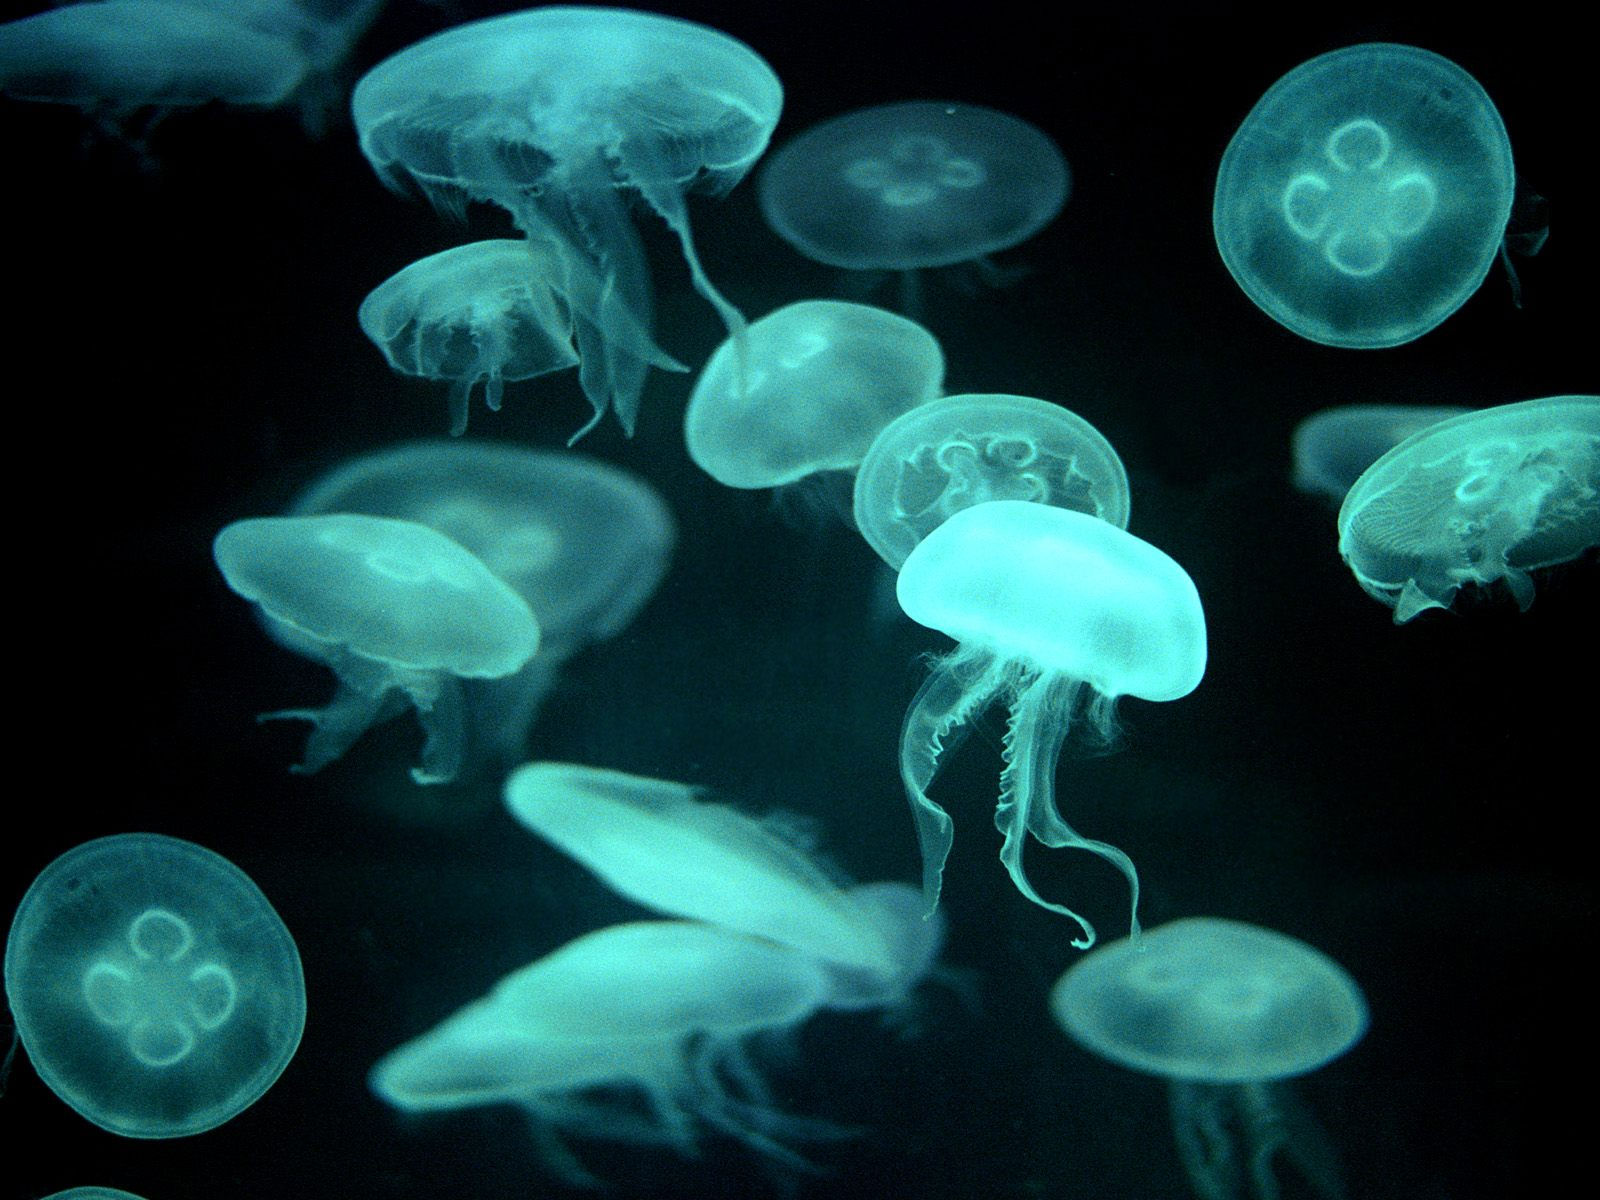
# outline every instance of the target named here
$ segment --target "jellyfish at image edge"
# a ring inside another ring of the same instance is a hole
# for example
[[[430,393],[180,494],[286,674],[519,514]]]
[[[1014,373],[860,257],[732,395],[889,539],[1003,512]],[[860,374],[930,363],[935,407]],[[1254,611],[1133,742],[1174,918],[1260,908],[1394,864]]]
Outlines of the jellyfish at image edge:
[[[958,648],[937,662],[907,711],[900,744],[900,771],[918,830],[927,910],[936,906],[953,834],[952,818],[927,793],[947,752],[992,701],[1009,706],[996,824],[1004,838],[1000,859],[1025,897],[1078,923],[1078,948],[1093,946],[1096,934],[1089,922],[1068,907],[1041,899],[1025,875],[1022,856],[1028,834],[1046,846],[1086,849],[1116,865],[1132,888],[1131,927],[1137,933],[1138,879],[1131,859],[1118,848],[1082,837],[1060,816],[1054,777],[1062,745],[1075,724],[1086,722],[1095,738],[1111,740],[1115,700],[1125,694],[1158,701],[1178,699],[1198,686],[1206,663],[1206,630],[1199,596],[1187,572],[1160,550],[1107,522],[1076,511],[1023,501],[996,500],[960,510],[929,534],[911,552],[897,576],[897,596],[907,617],[955,638]]]
[[[898,570],[917,543],[953,513],[991,499],[1025,500],[1084,512],[1126,529],[1131,499],[1125,467],[1109,442],[1087,421],[1065,408],[1035,398],[1000,394],[961,394],[930,401],[896,418],[874,439],[858,469],[853,489],[853,517],[863,537],[890,566]]]
[[[1363,1035],[1369,1022],[1366,1001],[1358,985],[1337,963],[1302,941],[1258,926],[1221,919],[1190,917],[1100,947],[1066,970],[1051,991],[1051,1012],[1066,1033],[1087,1050],[1121,1066],[1167,1079],[1174,1132],[1187,1176],[1201,1200],[1277,1200],[1280,1190],[1273,1164],[1281,1155],[1323,1200],[1342,1200],[1344,1193],[1337,1158],[1316,1120],[1294,1096],[1286,1081],[1316,1069],[1346,1053]]]
[[[562,1134],[669,1147],[687,1157],[697,1157],[701,1125],[737,1139],[781,1164],[803,1170],[810,1166],[783,1141],[841,1135],[837,1127],[779,1111],[745,1043],[796,1028],[824,1005],[834,984],[821,964],[792,949],[720,927],[689,921],[650,921],[617,925],[587,934],[500,980],[490,993],[389,1054],[372,1069],[369,1082],[376,1095],[405,1112],[423,1112],[499,1103],[520,1105],[531,1119],[545,1165],[573,1186],[600,1186],[561,1140]]]
[[[751,489],[779,487],[820,473],[854,470],[881,429],[903,413],[939,395],[945,362],[938,341],[922,325],[882,309],[855,303],[815,300],[786,305],[751,324],[744,337],[742,356],[734,338],[724,341],[713,354],[695,382],[684,420],[685,440],[691,459],[710,476],[729,487]]]
[[[282,1073],[299,1045],[305,1017],[305,991],[300,959],[288,929],[254,883],[232,863],[193,843],[154,834],[124,834],[86,842],[52,861],[31,885],[18,908],[5,950],[4,986],[25,1049],[40,1077],[57,1095],[89,1121],[116,1134],[138,1138],[180,1137],[204,1132],[235,1117],[261,1097]]]
[[[1442,323],[1478,289],[1501,250],[1517,185],[1509,140],[1500,116],[1481,86],[1459,66],[1429,51],[1402,45],[1372,42],[1337,50],[1305,62],[1273,85],[1245,118],[1223,155],[1215,191],[1213,217],[1216,242],[1226,267],[1253,302],[1279,323],[1308,340],[1344,348],[1385,348],[1409,342]]]
[[[313,516],[345,512],[392,518],[423,524],[458,543],[522,597],[539,622],[539,651],[514,675],[464,681],[469,721],[469,758],[488,757],[508,766],[526,758],[526,736],[564,664],[591,643],[616,637],[636,619],[670,568],[677,526],[662,497],[644,480],[616,466],[582,454],[468,440],[426,440],[387,448],[347,460],[308,486],[290,505],[287,516]]]
[[[852,271],[900,271],[908,305],[914,308],[917,270],[972,262],[994,282],[1002,277],[988,256],[1027,240],[1054,219],[1068,198],[1071,177],[1059,149],[1045,133],[1015,116],[973,104],[916,100],[852,111],[814,126],[780,147],[762,168],[757,191],[768,225],[807,258]]]
[[[1534,599],[1533,571],[1572,561],[1600,544],[1600,396],[1567,394],[1473,411],[1429,426],[1384,454],[1359,477],[1344,499],[1338,517],[1339,551],[1364,591],[1394,610],[1394,622],[1403,624],[1428,608],[1449,608],[1460,588],[1503,583],[1523,611]]]
[[[524,600],[474,556],[445,535],[413,522],[350,514],[328,516],[253,518],[228,524],[213,541],[213,557],[231,589],[259,606],[279,642],[333,669],[340,683],[332,702],[319,709],[296,709],[264,714],[262,719],[303,719],[314,726],[297,773],[312,773],[335,761],[371,726],[412,707],[426,734],[420,763],[410,771],[416,783],[448,783],[457,776],[467,747],[462,680],[503,678],[519,671],[539,649],[539,624]]]
[[[1358,478],[1382,455],[1407,438],[1438,422],[1471,411],[1461,406],[1357,405],[1326,408],[1298,423],[1291,438],[1294,484],[1297,489],[1340,505]]]
[[[136,1194],[119,1189],[106,1187],[84,1186],[53,1193],[43,1198],[43,1200],[145,1200]]]
[[[695,288],[715,307],[731,333],[743,329],[743,318],[706,277],[692,239],[684,194],[691,188],[724,193],[742,179],[766,147],[782,107],[782,87],[773,71],[753,50],[728,35],[691,22],[653,14],[606,8],[548,7],[460,25],[418,42],[378,64],[358,82],[351,105],[363,152],[384,182],[398,189],[409,180],[444,211],[457,211],[470,199],[506,209],[520,230],[560,264],[568,279],[558,289],[570,296],[586,276],[600,280],[597,321],[575,313],[585,390],[593,403],[610,405],[626,430],[632,427],[648,363],[629,349],[633,331],[652,327],[652,289],[644,256],[622,192],[637,192],[677,235]]]

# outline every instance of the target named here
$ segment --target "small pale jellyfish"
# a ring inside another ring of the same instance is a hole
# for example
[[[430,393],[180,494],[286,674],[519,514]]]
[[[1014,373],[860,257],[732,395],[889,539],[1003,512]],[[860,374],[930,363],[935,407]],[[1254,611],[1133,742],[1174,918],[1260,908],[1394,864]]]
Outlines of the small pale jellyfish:
[[[807,258],[845,269],[907,271],[972,262],[988,267],[987,257],[1032,237],[1058,214],[1069,194],[1070,174],[1058,148],[1046,134],[1019,118],[978,105],[915,100],[857,110],[816,125],[783,145],[762,168],[758,187],[763,214],[775,232]]]
[[[1061,749],[1074,724],[1084,720],[1102,741],[1112,737],[1114,703],[1123,694],[1163,702],[1192,692],[1203,676],[1207,646],[1203,611],[1194,584],[1184,569],[1160,550],[1104,520],[1076,511],[1025,501],[995,499],[958,511],[918,543],[899,572],[896,595],[910,618],[956,639],[958,648],[937,662],[907,711],[900,744],[900,772],[915,820],[923,861],[923,888],[927,910],[936,905],[954,830],[950,816],[927,794],[945,753],[987,706],[998,699],[1010,707],[995,823],[1005,839],[999,856],[1023,896],[1078,923],[1080,949],[1094,945],[1095,929],[1071,908],[1041,899],[1025,875],[1022,856],[1028,834],[1046,846],[1086,849],[1117,866],[1132,888],[1132,927],[1137,932],[1138,878],[1132,862],[1121,849],[1082,837],[1060,816],[1055,797],[1055,773]]]
[[[119,1189],[106,1187],[84,1186],[53,1193],[43,1198],[43,1200],[144,1200],[139,1195]]]
[[[125,834],[93,840],[69,851],[49,864],[23,895],[5,949],[4,985],[26,1052],[45,1083],[84,1118],[113,1133],[138,1138],[178,1137],[204,1132],[233,1118],[260,1098],[281,1074],[299,1045],[305,1017],[305,991],[298,951],[286,927],[258,888],[233,864],[196,844],[155,834]]]
[[[489,754],[508,764],[526,757],[525,740],[539,708],[564,663],[590,643],[614,637],[630,625],[654,593],[670,566],[676,536],[675,521],[659,494],[642,479],[613,465],[570,451],[559,452],[483,442],[438,440],[409,443],[353,458],[317,480],[289,506],[290,516],[311,516],[345,512],[395,518],[427,526],[459,543],[521,596],[540,622],[539,652],[512,676],[464,681],[473,739]]]
[[[1300,491],[1320,496],[1338,505],[1362,473],[1394,446],[1431,425],[1471,410],[1460,406],[1358,405],[1323,409],[1297,424],[1291,442],[1295,485]]]
[[[1371,349],[1399,345],[1423,335],[1449,317],[1479,288],[1500,250],[1512,209],[1515,181],[1510,144],[1499,114],[1481,86],[1459,66],[1436,54],[1411,46],[1372,42],[1337,50],[1303,63],[1273,85],[1250,112],[1225,150],[1214,193],[1214,233],[1223,261],[1243,290],[1265,313],[1304,338],[1330,346]]]
[[[611,390],[618,380],[598,370],[627,356],[666,370],[686,369],[655,346],[646,327],[604,287],[587,262],[562,257],[551,243],[514,239],[493,239],[466,244],[417,260],[381,284],[366,297],[358,312],[359,325],[395,370],[412,376],[451,381],[449,404],[452,436],[466,432],[471,391],[481,382],[488,409],[499,411],[505,384],[576,366],[595,416],[571,438],[575,442],[620,398]],[[632,434],[634,410],[625,402],[616,409],[627,433]]]
[[[1125,467],[1107,440],[1087,421],[1060,406],[1030,397],[993,394],[963,394],[930,401],[893,420],[873,441],[856,475],[853,504],[855,521],[864,538],[891,567],[898,569],[920,540],[955,512],[988,500],[1024,500],[1085,512],[1124,529],[1129,521],[1130,495]]]
[[[314,773],[337,759],[372,725],[412,707],[426,735],[420,763],[410,772],[418,783],[450,783],[461,766],[466,739],[461,680],[502,678],[518,672],[539,649],[539,624],[525,601],[478,559],[447,536],[414,522],[351,514],[320,516],[243,519],[226,526],[214,540],[213,555],[230,588],[259,606],[281,642],[333,669],[340,683],[333,700],[323,708],[286,710],[265,717],[305,720],[314,726],[297,772]]]
[[[1570,395],[1538,399],[1474,411],[1434,424],[1397,445],[1371,465],[1351,487],[1338,514],[1339,550],[1365,592],[1393,609],[1395,623],[1404,623],[1428,608],[1449,608],[1461,587],[1503,583],[1523,611],[1533,602],[1534,585],[1531,572],[1575,559],[1600,543],[1600,396]]]
[[[1284,1082],[1318,1068],[1348,1051],[1368,1028],[1368,1008],[1359,986],[1337,963],[1300,940],[1256,926],[1222,919],[1189,918],[1102,946],[1069,968],[1052,989],[1050,1008],[1064,1031],[1087,1050],[1121,1066],[1168,1079],[1171,1116],[1183,1164],[1196,1194],[1204,1200],[1277,1200],[1280,1191],[1273,1161],[1281,1155],[1323,1200],[1340,1200],[1344,1193],[1336,1159],[1321,1129]]]
[[[637,192],[677,235],[695,287],[715,306],[731,333],[744,327],[739,313],[706,278],[691,236],[684,194],[691,188],[725,192],[739,182],[764,150],[781,111],[782,87],[769,66],[744,43],[703,25],[649,13],[604,8],[545,7],[460,25],[421,41],[378,64],[358,83],[351,104],[363,152],[384,181],[395,188],[410,180],[438,207],[458,210],[468,199],[493,204],[509,212],[520,230],[563,262],[562,278],[599,280],[599,332],[578,350],[599,360],[582,365],[586,392],[596,404],[608,399],[625,428],[631,429],[648,365],[634,332],[651,329],[652,293],[643,253],[620,190]]]
[[[742,360],[734,338],[728,339],[715,351],[697,380],[686,410],[684,432],[690,457],[702,470],[727,487],[751,489],[779,487],[821,472],[854,470],[879,432],[893,419],[940,394],[945,363],[938,341],[920,324],[885,310],[861,304],[822,300],[794,303],[768,314],[747,328]]]
[[[698,922],[658,921],[618,925],[585,935],[501,980],[490,993],[389,1054],[372,1069],[373,1092],[397,1108],[417,1113],[499,1103],[517,1104],[532,1118],[547,1166],[574,1185],[598,1185],[559,1139],[561,1133],[671,1147],[688,1157],[696,1155],[701,1124],[739,1140],[784,1164],[805,1165],[780,1139],[809,1136],[822,1126],[778,1111],[743,1044],[755,1035],[795,1028],[823,1006],[832,985],[828,973],[808,956],[766,940]],[[644,1112],[629,1100],[642,1097]]]

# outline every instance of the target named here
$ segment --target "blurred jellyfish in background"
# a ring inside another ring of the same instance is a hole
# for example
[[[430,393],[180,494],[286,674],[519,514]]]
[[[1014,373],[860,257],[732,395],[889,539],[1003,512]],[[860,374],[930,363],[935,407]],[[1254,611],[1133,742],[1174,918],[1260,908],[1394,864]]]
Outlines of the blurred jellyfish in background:
[[[1336,962],[1299,940],[1258,926],[1212,918],[1190,918],[1163,925],[1139,937],[1106,944],[1067,969],[1051,992],[1051,1009],[1064,1031],[1087,1050],[1121,1066],[1168,1079],[1173,1130],[1190,1183],[1200,1200],[1277,1200],[1280,1190],[1275,1164],[1281,1158],[1321,1200],[1342,1200],[1345,1194],[1337,1159],[1319,1125],[1283,1081],[1316,1069],[1347,1052],[1363,1035],[1369,1022],[1366,1001],[1358,985]]]
[[[564,1135],[664,1146],[691,1157],[699,1152],[700,1125],[739,1140],[779,1163],[802,1170],[807,1164],[783,1141],[840,1134],[835,1127],[781,1112],[746,1047],[753,1038],[793,1030],[824,1006],[833,985],[823,965],[794,949],[736,931],[692,921],[654,921],[618,925],[587,934],[502,979],[491,992],[379,1061],[369,1076],[374,1093],[401,1110],[423,1112],[499,1103],[520,1105],[532,1120],[546,1167],[573,1186],[600,1186],[560,1139]]]
[[[1046,134],[1019,118],[975,104],[915,100],[857,110],[818,124],[784,144],[763,167],[758,185],[762,210],[770,227],[805,257],[851,271],[901,271],[909,308],[915,308],[915,274],[920,269],[975,263],[992,283],[1002,278],[988,256],[1027,240],[1054,219],[1068,198],[1071,177],[1060,151]]]
[[[930,401],[893,420],[872,442],[855,477],[853,506],[855,521],[864,538],[891,567],[898,569],[916,545],[953,513],[988,500],[1024,500],[1085,512],[1124,529],[1129,521],[1130,495],[1125,467],[1107,440],[1085,420],[1064,408],[1035,398],[996,394],[962,394]]]
[[[569,451],[558,452],[482,442],[441,440],[409,443],[350,459],[311,484],[290,506],[290,516],[305,517],[344,512],[394,518],[427,526],[462,546],[525,601],[539,623],[539,651],[516,672],[497,678],[463,679],[470,759],[508,765],[525,759],[527,734],[562,665],[589,643],[613,638],[631,623],[656,590],[669,568],[677,531],[671,514],[658,494],[642,479],[607,463]]]
[[[1516,183],[1509,140],[1498,111],[1475,79],[1446,58],[1412,46],[1373,42],[1339,49],[1306,62],[1275,83],[1249,113],[1224,152],[1215,190],[1214,233],[1223,261],[1250,299],[1281,324],[1311,341],[1344,348],[1383,348],[1410,342],[1443,322],[1479,288],[1500,250],[1512,209]]]
[[[782,307],[750,325],[743,342],[743,360],[732,337],[720,345],[698,377],[685,414],[684,432],[690,458],[711,477],[729,487],[750,489],[779,487],[825,473],[854,471],[877,434],[893,419],[940,394],[945,364],[939,342],[922,325],[876,307],[833,301],[805,301]]]
[[[221,856],[192,843],[154,834],[122,834],[85,843],[54,860],[34,881],[20,903],[5,949],[4,987],[24,1046],[40,1077],[66,1103],[99,1127],[131,1138],[168,1138],[201,1133],[233,1118],[260,1098],[281,1074],[299,1045],[305,1017],[305,989],[296,944],[269,902],[245,874]]]
[[[1016,886],[1030,901],[1075,920],[1082,932],[1073,945],[1086,949],[1096,941],[1093,926],[1070,908],[1041,899],[1023,872],[1023,852],[1028,834],[1045,846],[1086,849],[1118,867],[1132,890],[1132,928],[1137,932],[1138,878],[1132,861],[1118,848],[1080,836],[1059,814],[1054,777],[1062,745],[1074,726],[1087,721],[1092,737],[1111,740],[1116,698],[1128,694],[1155,701],[1178,699],[1196,688],[1204,672],[1207,648],[1204,614],[1194,584],[1182,567],[1156,548],[1106,521],[1077,511],[1024,501],[994,499],[957,512],[920,541],[901,567],[896,592],[907,617],[956,639],[957,649],[936,662],[907,712],[901,738],[900,770],[921,846],[925,908],[936,906],[953,834],[952,818],[927,793],[946,756],[991,702],[1002,701],[1010,710],[1002,751],[1004,763],[995,822],[1004,837],[1000,857]]]
[[[298,773],[316,772],[339,758],[370,726],[413,708],[426,735],[419,764],[410,771],[416,783],[451,783],[466,755],[467,720],[461,680],[505,678],[522,670],[538,649],[541,629],[527,603],[477,558],[445,535],[415,522],[341,513],[336,515],[245,519],[226,526],[213,541],[213,557],[231,589],[258,605],[280,643],[333,669],[340,684],[327,706],[269,713],[261,719],[303,719],[313,726]]]
[[[1449,608],[1461,587],[1503,583],[1523,611],[1534,601],[1533,571],[1571,561],[1600,544],[1600,396],[1570,395],[1537,399],[1470,412],[1430,426],[1383,454],[1351,487],[1338,514],[1339,551],[1366,592],[1394,610],[1394,622],[1403,624],[1428,608]]]
[[[1462,406],[1348,405],[1321,410],[1297,424],[1291,442],[1295,488],[1340,504],[1358,477],[1391,448],[1432,424],[1471,411]]]
[[[595,367],[624,355],[668,371],[687,369],[661,351],[626,308],[608,303],[606,290],[587,262],[562,263],[550,243],[497,238],[456,247],[413,262],[370,292],[358,310],[359,325],[397,372],[429,379],[449,380],[450,433],[459,437],[467,429],[471,391],[481,382],[487,407],[498,412],[505,384],[576,366],[597,417],[621,398],[607,390],[616,380],[590,378]],[[618,409],[626,431],[632,432],[632,412]]]
[[[782,87],[770,68],[749,46],[715,30],[680,19],[616,9],[551,6],[457,26],[411,46],[374,67],[357,85],[351,104],[363,152],[385,183],[398,189],[410,181],[438,207],[452,212],[471,200],[498,205],[563,268],[558,290],[569,296],[582,292],[581,279],[600,280],[599,331],[585,332],[588,315],[574,311],[580,354],[595,349],[599,360],[582,364],[584,387],[591,400],[614,408],[624,428],[631,431],[648,363],[630,349],[653,328],[652,287],[623,192],[636,192],[678,236],[695,288],[714,305],[731,333],[743,327],[743,319],[706,278],[691,236],[684,194],[692,188],[723,193],[739,182],[764,150],[781,111]]]

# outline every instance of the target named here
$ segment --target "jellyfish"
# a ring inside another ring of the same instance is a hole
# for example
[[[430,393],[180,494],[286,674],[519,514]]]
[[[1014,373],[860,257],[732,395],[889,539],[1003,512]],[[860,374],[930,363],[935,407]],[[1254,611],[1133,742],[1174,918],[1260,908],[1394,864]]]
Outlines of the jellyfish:
[[[676,535],[674,518],[657,492],[634,474],[585,455],[482,442],[437,440],[408,443],[353,458],[312,483],[290,506],[289,516],[313,516],[344,512],[402,519],[429,527],[459,543],[524,599],[540,626],[539,651],[517,672],[499,679],[464,679],[471,740],[479,753],[506,765],[522,761],[529,729],[563,665],[590,643],[613,638],[627,628],[654,594],[670,566]]]
[[[795,1028],[822,1007],[831,983],[824,969],[804,954],[764,939],[693,921],[648,921],[613,926],[583,936],[502,979],[491,992],[379,1061],[370,1074],[371,1089],[386,1102],[405,1111],[422,1112],[496,1103],[518,1104],[535,1123],[546,1165],[574,1185],[598,1184],[559,1139],[562,1133],[667,1146],[694,1157],[702,1125],[735,1138],[786,1165],[806,1164],[779,1139],[808,1136],[824,1126],[776,1110],[764,1081],[744,1047],[751,1038]]]
[[[900,742],[900,771],[919,834],[926,909],[938,904],[943,867],[953,840],[951,818],[926,792],[952,743],[997,698],[1009,707],[996,823],[1004,838],[1000,856],[1018,890],[1031,901],[1076,921],[1082,934],[1072,944],[1085,949],[1095,943],[1094,927],[1071,908],[1041,898],[1024,874],[1022,857],[1027,834],[1049,847],[1085,848],[1121,870],[1132,890],[1131,927],[1137,933],[1138,879],[1131,859],[1118,848],[1080,836],[1060,815],[1055,798],[1055,771],[1061,748],[1074,723],[1085,722],[1101,740],[1111,740],[1115,700],[1124,694],[1157,701],[1179,699],[1199,685],[1206,661],[1206,631],[1199,597],[1189,575],[1162,551],[1104,520],[1073,510],[1019,500],[992,500],[958,511],[915,546],[899,572],[896,594],[907,617],[955,638],[958,648],[937,662],[907,711]]]
[[[816,261],[852,271],[899,271],[909,290],[918,269],[974,262],[994,280],[1001,275],[987,257],[1028,239],[1053,220],[1068,198],[1071,176],[1059,150],[1048,136],[1020,118],[977,105],[928,100],[876,106],[847,113],[814,126],[781,147],[762,169],[757,187],[768,226],[803,255]]]
[[[305,1018],[305,991],[299,956],[289,932],[260,890],[236,865],[193,843],[155,834],[121,834],[84,843],[53,860],[30,886],[17,911],[5,948],[4,987],[28,1056],[44,1083],[83,1117],[110,1132],[134,1138],[168,1138],[202,1133],[231,1119],[257,1101],[283,1072],[299,1044]]]
[[[626,431],[632,433],[634,409],[612,391],[618,379],[596,375],[596,368],[625,356],[669,371],[686,369],[655,346],[647,329],[605,289],[587,262],[562,262],[549,242],[495,238],[466,244],[417,260],[381,284],[365,298],[357,315],[363,330],[397,372],[425,378],[449,380],[450,434],[460,436],[467,428],[470,393],[481,382],[490,411],[500,410],[504,382],[522,380],[580,365],[583,383],[595,416],[571,438],[576,442],[614,403]],[[596,338],[616,343],[603,351],[593,344]]]
[[[314,773],[340,757],[367,728],[411,706],[427,735],[419,764],[410,772],[418,784],[453,781],[464,755],[465,721],[461,679],[500,679],[521,670],[539,648],[539,624],[525,601],[472,554],[446,536],[414,522],[351,514],[245,519],[226,526],[213,541],[213,557],[231,589],[259,606],[281,642],[333,669],[340,683],[333,700],[323,708],[285,710],[262,718],[306,720],[314,726],[297,772]]]
[[[945,366],[939,343],[923,326],[891,312],[865,305],[831,301],[805,301],[779,308],[748,327],[742,362],[734,339],[726,340],[712,356],[696,381],[685,416],[684,433],[690,456],[704,472],[729,487],[750,489],[780,487],[821,472],[853,471],[875,437],[891,420],[939,395]]]
[[[855,478],[853,506],[855,521],[864,538],[890,566],[898,570],[917,543],[953,513],[984,501],[1006,499],[1024,500],[1087,512],[1123,529],[1129,521],[1130,495],[1126,472],[1118,455],[1098,430],[1069,410],[1031,397],[965,393],[931,401],[901,415],[883,429],[870,446]]]
[[[588,315],[576,312],[579,354],[597,353],[600,360],[582,367],[590,400],[607,397],[625,428],[632,428],[646,369],[633,332],[651,329],[651,289],[644,258],[619,189],[636,191],[678,237],[694,286],[714,306],[731,333],[743,329],[743,318],[707,279],[694,246],[684,197],[690,187],[726,192],[742,178],[765,149],[782,106],[782,87],[769,66],[745,44],[706,26],[654,14],[605,8],[548,7],[460,25],[415,44],[375,66],[356,86],[352,108],[363,151],[384,182],[398,188],[408,179],[439,207],[458,210],[467,199],[494,204],[510,213],[518,228],[560,264],[565,279],[600,281],[599,329],[585,331]]]
[[[1304,338],[1330,346],[1371,349],[1400,345],[1423,335],[1449,317],[1479,288],[1501,248],[1516,191],[1510,144],[1500,116],[1481,86],[1459,66],[1427,50],[1384,42],[1349,46],[1305,62],[1273,85],[1245,118],[1223,155],[1215,190],[1214,233],[1224,263],[1248,296],[1268,315]]]
[[[1298,423],[1291,438],[1295,486],[1301,491],[1321,496],[1339,505],[1357,478],[1388,450],[1428,426],[1471,410],[1460,406],[1421,406],[1360,404],[1324,409]]]
[[[1429,426],[1379,457],[1350,488],[1338,515],[1339,551],[1365,592],[1394,610],[1394,622],[1403,624],[1429,608],[1449,608],[1461,587],[1502,583],[1524,611],[1533,602],[1534,586],[1530,572],[1575,559],[1600,543],[1600,395],[1564,395],[1476,410]]]
[[[1189,1180],[1201,1200],[1276,1200],[1280,1193],[1273,1160],[1281,1154],[1324,1200],[1339,1200],[1344,1194],[1336,1159],[1314,1119],[1295,1098],[1285,1081],[1316,1069],[1345,1053],[1362,1037],[1369,1021],[1366,1002],[1358,985],[1337,963],[1302,941],[1255,925],[1213,918],[1189,918],[1099,948],[1066,970],[1051,991],[1052,1014],[1067,1034],[1087,1050],[1121,1066],[1166,1078],[1175,1135]]]
[[[56,1192],[44,1197],[43,1200],[143,1200],[143,1198],[133,1193],[111,1187],[84,1186]]]

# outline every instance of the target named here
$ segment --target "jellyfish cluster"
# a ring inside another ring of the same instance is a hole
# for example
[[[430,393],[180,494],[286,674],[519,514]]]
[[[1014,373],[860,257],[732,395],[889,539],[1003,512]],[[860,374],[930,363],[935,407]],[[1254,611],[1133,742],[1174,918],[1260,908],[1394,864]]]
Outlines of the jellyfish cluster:
[[[1550,172],[1517,89],[1450,39],[1309,41],[1288,55],[1232,46],[1211,84],[1138,82],[1116,50],[1059,52],[1036,16],[1020,17],[991,78],[987,24],[960,70],[914,60],[871,12],[842,27],[804,14],[383,0],[82,0],[0,22],[0,117],[52,172],[127,173],[120,207],[92,191],[57,267],[19,280],[9,362],[51,365],[86,447],[14,508],[20,753],[73,764],[75,777],[19,782],[2,873],[16,900],[5,946],[0,1116],[27,1197],[184,1196],[198,1179],[238,1195],[474,1196],[1179,1195],[1218,1200],[1469,1194],[1476,1172],[1511,1195],[1535,1154],[1503,1095],[1546,1032],[1494,1029],[1480,1082],[1505,1141],[1457,1162],[1458,1125],[1431,1082],[1482,1021],[1485,975],[1548,997],[1595,910],[1581,848],[1510,826],[1565,827],[1560,795],[1590,796],[1565,692],[1600,666],[1590,618],[1600,554],[1600,392],[1536,352],[1582,346],[1591,317],[1555,313],[1562,238],[1537,262],[1551,211],[1520,172]],[[250,158],[261,154],[215,237],[194,219],[224,193],[204,164]],[[72,487],[100,500],[62,543]],[[1157,13],[1147,34],[1175,54],[1183,30]],[[124,1147],[163,1140],[171,1176]],[[166,401],[135,387],[160,361]]]

